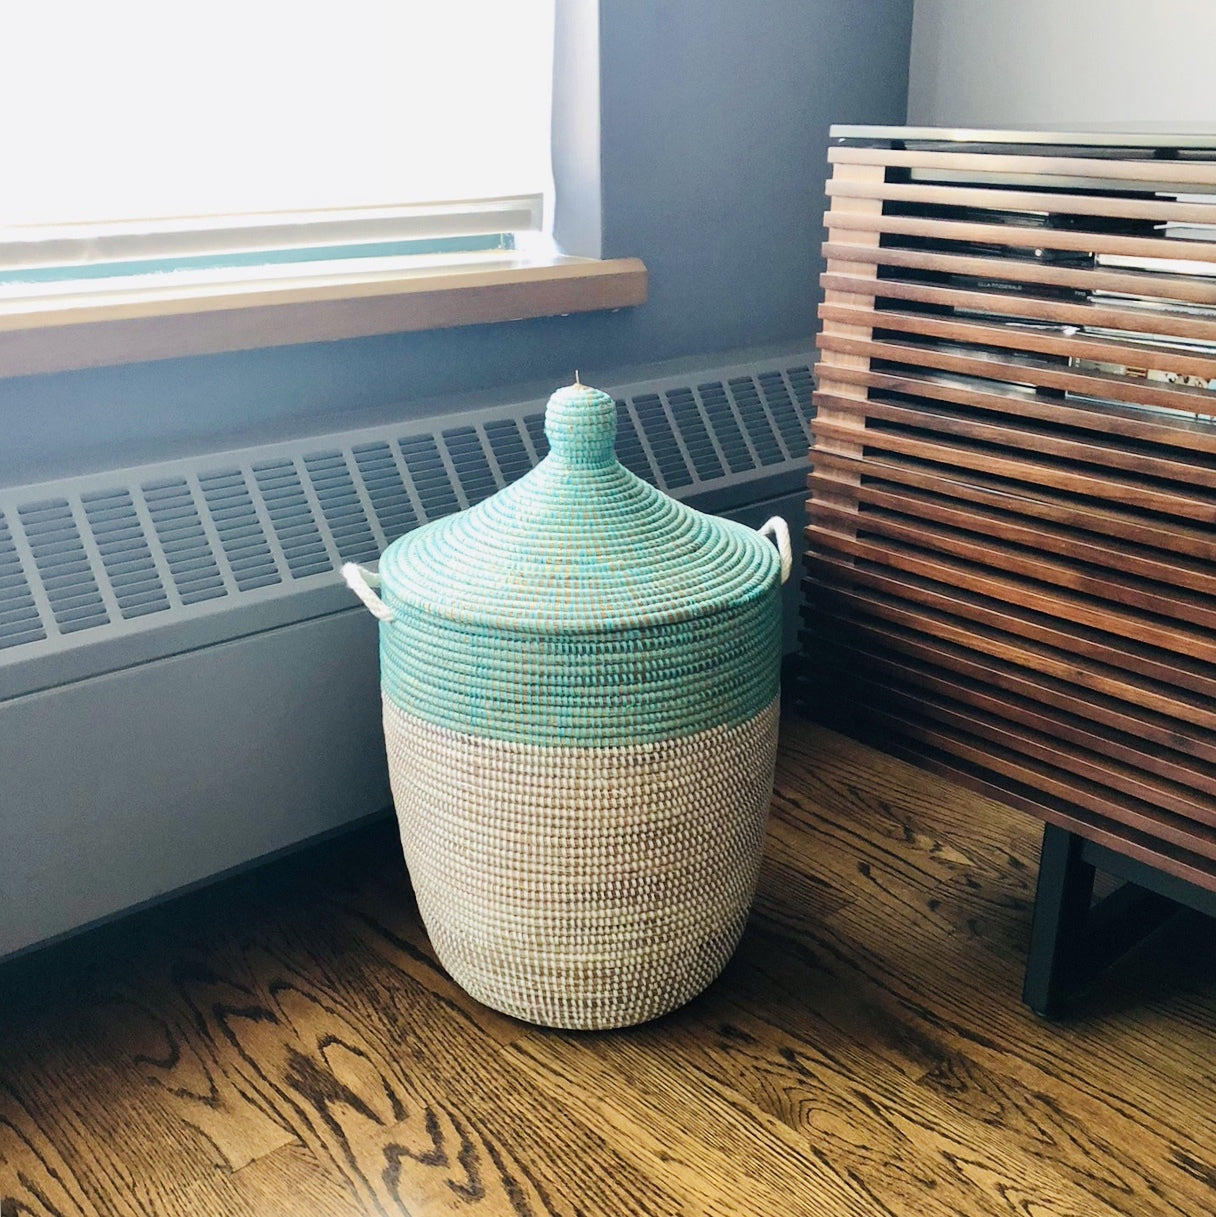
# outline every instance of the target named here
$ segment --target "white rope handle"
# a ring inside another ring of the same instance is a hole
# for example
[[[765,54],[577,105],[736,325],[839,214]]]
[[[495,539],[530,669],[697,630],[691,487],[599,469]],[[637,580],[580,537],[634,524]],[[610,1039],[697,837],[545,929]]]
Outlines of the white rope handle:
[[[788,526],[784,518],[780,516],[773,516],[758,530],[762,536],[770,536],[775,540],[780,556],[782,585],[787,581],[792,569],[793,561],[790,536]]]
[[[388,623],[394,620],[393,610],[384,603],[373,589],[380,587],[381,580],[378,574],[354,563],[346,563],[340,570],[346,583],[359,599],[378,620]]]

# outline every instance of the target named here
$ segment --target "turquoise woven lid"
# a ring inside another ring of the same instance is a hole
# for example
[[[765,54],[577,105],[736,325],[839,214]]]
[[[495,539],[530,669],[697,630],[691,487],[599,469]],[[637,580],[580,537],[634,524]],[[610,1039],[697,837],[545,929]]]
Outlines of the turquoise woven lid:
[[[623,468],[614,456],[616,406],[611,396],[579,384],[554,393],[545,416],[551,451],[529,474],[468,511],[428,524],[393,542],[380,561],[381,604],[358,567],[346,568],[347,581],[379,618],[383,697],[409,716],[455,732],[532,745],[607,747],[655,743],[748,721],[770,706],[778,691],[781,623],[779,586],[789,541],[784,537],[784,558],[760,533],[681,505]]]
[[[551,451],[532,471],[477,506],[405,534],[386,549],[379,566],[385,600],[392,608],[410,608],[467,624],[502,630],[553,633],[619,630],[673,623],[739,606],[770,593],[780,580],[780,558],[775,548],[759,534],[737,523],[706,515],[677,502],[629,472],[615,458],[616,403],[608,394],[578,383],[552,394],[544,420]]]

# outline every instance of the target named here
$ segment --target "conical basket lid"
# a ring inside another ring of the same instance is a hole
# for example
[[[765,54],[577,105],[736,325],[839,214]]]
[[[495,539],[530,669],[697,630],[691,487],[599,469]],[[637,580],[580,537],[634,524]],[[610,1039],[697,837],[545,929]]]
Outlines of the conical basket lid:
[[[761,535],[739,524],[701,513],[668,497],[621,466],[615,456],[616,403],[608,394],[578,383],[552,394],[544,420],[551,451],[532,471],[477,506],[403,535],[386,550],[379,564],[384,596],[389,605],[408,606],[462,622],[513,631],[575,632],[625,629],[676,622],[736,607],[767,593],[780,578],[779,553]]]

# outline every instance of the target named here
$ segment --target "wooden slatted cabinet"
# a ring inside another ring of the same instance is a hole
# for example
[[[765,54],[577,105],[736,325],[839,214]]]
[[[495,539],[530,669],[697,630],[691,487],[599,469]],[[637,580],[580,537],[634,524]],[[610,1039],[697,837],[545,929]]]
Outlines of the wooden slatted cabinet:
[[[802,695],[821,718],[1039,816],[1055,829],[1127,863],[1130,878],[1196,898],[1216,886],[1216,136],[1063,135],[838,127],[831,151],[806,562]]]

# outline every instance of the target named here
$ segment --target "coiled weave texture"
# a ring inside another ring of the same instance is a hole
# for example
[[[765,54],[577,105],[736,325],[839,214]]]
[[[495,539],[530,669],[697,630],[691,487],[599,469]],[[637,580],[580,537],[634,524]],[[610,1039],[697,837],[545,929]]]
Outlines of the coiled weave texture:
[[[751,719],[771,701],[777,690],[780,623],[780,559],[772,544],[741,524],[700,513],[668,497],[619,465],[612,453],[616,406],[610,397],[582,385],[554,393],[545,416],[553,450],[535,469],[481,504],[407,534],[391,545],[379,562],[383,598],[393,617],[380,631],[383,693],[409,713],[440,725],[522,743],[611,746],[651,741]]]
[[[408,715],[385,697],[384,726],[403,848],[422,916],[436,953],[457,982],[481,1002],[539,1025],[588,1029],[620,1027],[656,1017],[688,1001],[719,975],[739,941],[755,890],[775,764],[778,715],[776,699],[748,722],[648,744],[605,748],[536,746],[457,732]]]

